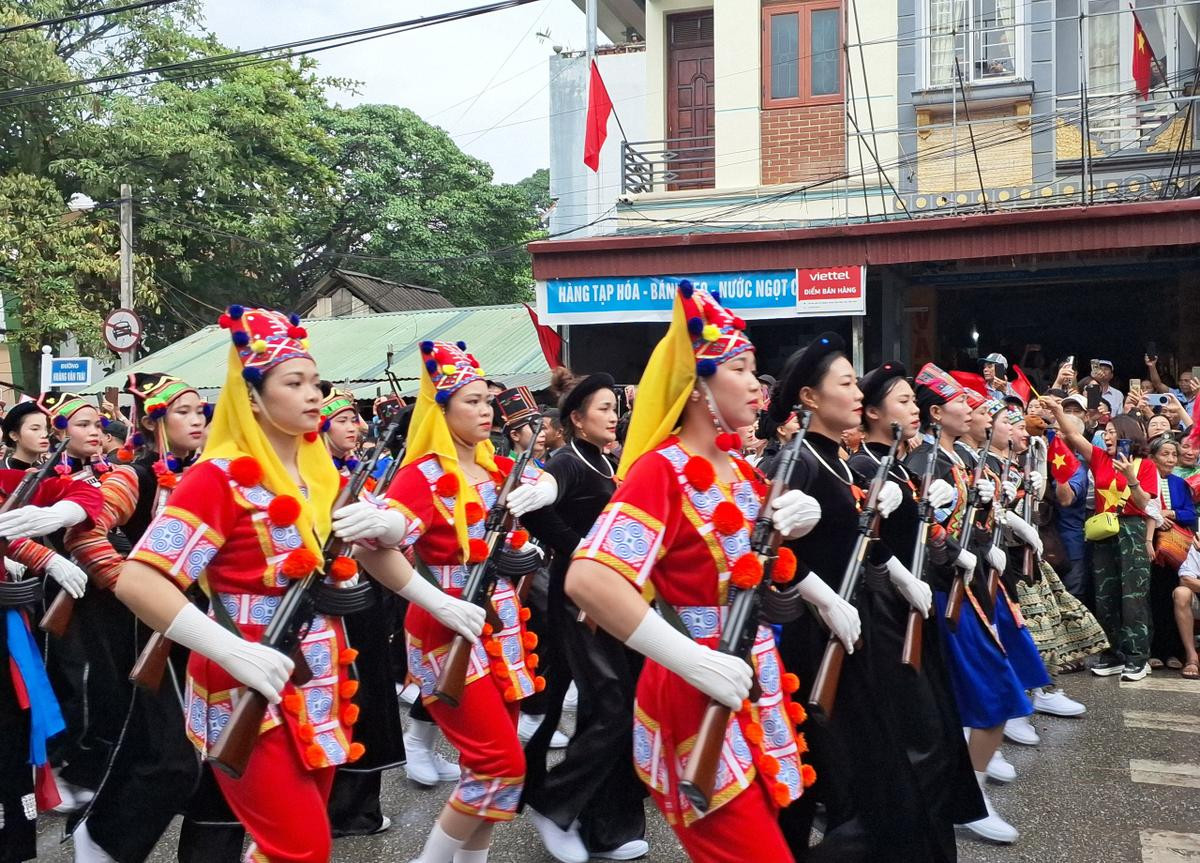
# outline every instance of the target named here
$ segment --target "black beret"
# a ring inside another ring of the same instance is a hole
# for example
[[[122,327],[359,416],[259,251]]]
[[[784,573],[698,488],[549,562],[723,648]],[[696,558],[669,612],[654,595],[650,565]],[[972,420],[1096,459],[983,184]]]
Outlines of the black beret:
[[[907,370],[901,363],[889,361],[865,374],[858,382],[862,395],[863,407],[875,407],[881,404],[896,378],[907,378]]]
[[[812,341],[807,347],[793,354],[788,360],[781,374],[780,380],[772,390],[769,417],[777,423],[784,423],[798,401],[798,394],[803,387],[814,386],[819,382],[816,377],[817,369],[825,358],[833,353],[845,353],[845,341],[835,332],[825,332]]]
[[[19,429],[24,417],[41,412],[35,401],[25,401],[17,404],[7,412],[3,419],[2,430],[5,439],[11,434],[15,434]]]
[[[615,381],[610,374],[601,372],[589,376],[580,381],[560,398],[559,411],[560,417],[567,421],[573,411],[580,410],[588,397],[599,390],[606,389],[615,391]]]

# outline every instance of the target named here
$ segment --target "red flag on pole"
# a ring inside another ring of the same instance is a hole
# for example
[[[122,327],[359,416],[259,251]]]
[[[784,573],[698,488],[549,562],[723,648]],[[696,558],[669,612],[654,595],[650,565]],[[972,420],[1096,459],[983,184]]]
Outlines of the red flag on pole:
[[[1021,370],[1019,366],[1015,365],[1013,367],[1015,378],[1010,384],[1012,391],[1020,397],[1026,406],[1037,393],[1025,373]]]
[[[1133,18],[1134,27],[1133,36],[1132,76],[1136,86],[1143,100],[1148,99],[1151,83],[1154,54],[1149,42],[1135,12]]]
[[[987,396],[987,391],[985,382],[981,374],[955,370],[949,372],[950,376],[959,384],[965,388],[973,390],[983,396]]]
[[[598,171],[601,150],[606,139],[608,121],[613,109],[613,105],[599,72],[595,59],[591,61],[583,161],[594,172]]]
[[[561,365],[561,356],[562,340],[555,328],[542,324],[539,319],[535,310],[529,304],[523,303],[534,325],[543,354],[551,370],[553,370]]]

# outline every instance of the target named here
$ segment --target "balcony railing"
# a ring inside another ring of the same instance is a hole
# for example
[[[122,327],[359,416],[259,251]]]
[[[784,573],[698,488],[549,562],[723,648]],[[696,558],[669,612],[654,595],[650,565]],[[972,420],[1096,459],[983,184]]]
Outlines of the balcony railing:
[[[710,136],[671,139],[658,141],[622,142],[622,194],[637,194],[650,192],[713,188],[715,184],[715,138]]]
[[[1160,87],[1151,91],[1149,100],[1142,100],[1129,93],[1107,92],[1088,92],[1086,106],[1090,158],[1101,160],[1150,153],[1174,153],[1180,146],[1181,136],[1183,151],[1195,149],[1197,123],[1200,118],[1200,105],[1192,105],[1199,97]],[[1082,98],[1077,94],[1056,97],[1056,112],[1060,124],[1079,129]]]

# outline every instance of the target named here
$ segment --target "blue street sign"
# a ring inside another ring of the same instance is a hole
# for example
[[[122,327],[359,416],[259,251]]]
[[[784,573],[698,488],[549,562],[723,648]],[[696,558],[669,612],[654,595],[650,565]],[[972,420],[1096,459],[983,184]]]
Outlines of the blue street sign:
[[[56,357],[48,357],[48,374],[47,389],[70,389],[86,387],[92,382],[94,362],[92,357],[74,357],[70,358]]]

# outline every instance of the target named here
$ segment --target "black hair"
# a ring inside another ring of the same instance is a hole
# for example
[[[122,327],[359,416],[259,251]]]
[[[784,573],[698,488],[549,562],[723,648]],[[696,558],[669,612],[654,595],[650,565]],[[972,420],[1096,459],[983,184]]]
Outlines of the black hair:
[[[1139,421],[1125,414],[1120,414],[1109,417],[1108,422],[1114,426],[1118,439],[1128,439],[1131,443],[1131,457],[1145,457],[1149,452],[1145,431]]]
[[[110,419],[104,426],[105,433],[120,441],[124,441],[129,432],[128,424],[118,419]]]

